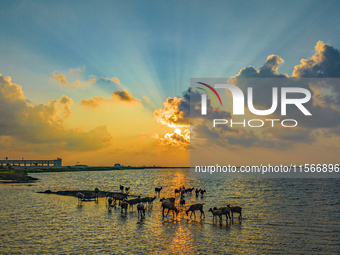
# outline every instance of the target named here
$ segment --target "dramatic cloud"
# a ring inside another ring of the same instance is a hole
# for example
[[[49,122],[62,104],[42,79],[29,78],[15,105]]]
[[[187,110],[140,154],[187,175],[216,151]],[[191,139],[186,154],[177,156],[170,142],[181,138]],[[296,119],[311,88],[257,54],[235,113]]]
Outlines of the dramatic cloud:
[[[339,133],[340,119],[340,88],[338,80],[300,79],[307,77],[340,77],[340,52],[329,45],[318,41],[315,54],[310,60],[301,60],[302,64],[295,67],[293,77],[279,73],[279,66],[284,62],[281,57],[274,55],[269,55],[261,68],[255,68],[251,66],[243,68],[235,77],[230,78],[227,82],[238,86],[247,96],[247,87],[253,87],[253,104],[256,109],[269,109],[272,105],[272,87],[278,87],[279,95],[282,87],[300,87],[311,91],[312,99],[303,105],[312,113],[312,116],[305,116],[297,107],[288,105],[286,119],[298,119],[298,128],[280,128],[280,122],[276,128],[266,127],[261,128],[261,132],[257,130],[231,127],[227,125],[222,125],[215,128],[211,127],[213,119],[225,119],[229,120],[232,116],[229,112],[213,106],[209,96],[207,103],[207,115],[202,118],[200,105],[201,93],[189,89],[183,93],[182,97],[170,97],[163,103],[165,108],[154,110],[154,119],[159,123],[173,128],[189,126],[191,117],[193,136],[203,137],[206,145],[216,145],[233,149],[239,147],[256,147],[273,148],[281,150],[292,148],[297,144],[315,143],[322,132],[335,135]],[[159,139],[158,144],[177,145],[176,141],[181,139],[174,132]],[[257,116],[257,119],[282,119],[281,112],[281,106],[279,103],[277,109],[271,116]],[[289,98],[302,97],[297,93],[290,93]],[[246,114],[250,114],[247,107],[245,103]],[[323,127],[323,132],[317,131]]]
[[[340,78],[340,52],[336,49],[330,45],[326,44],[320,40],[315,47],[315,54],[309,59],[302,59],[300,65],[295,66],[293,73],[293,77],[308,78]]]
[[[288,106],[288,113],[287,118],[298,119],[299,126],[306,129],[327,128],[337,128],[340,124],[340,87],[339,83],[340,79],[327,79],[340,77],[340,52],[332,46],[319,41],[315,47],[315,54],[308,60],[302,59],[301,64],[296,66],[292,77],[278,73],[278,65],[284,61],[278,56],[272,55],[267,58],[267,60],[261,68],[257,69],[250,67],[243,68],[236,77],[231,78],[229,81],[242,89],[246,95],[246,87],[253,87],[253,101],[256,109],[270,109],[272,102],[272,88],[276,86],[280,92],[282,87],[299,87],[304,88],[310,91],[312,95],[312,99],[304,105],[313,116],[304,116],[298,108],[293,106]],[[273,118],[280,118],[281,105],[279,104]],[[300,95],[291,93],[289,98],[295,98]],[[267,78],[265,79],[248,79],[250,78]],[[271,78],[284,78],[282,79],[269,79]],[[325,78],[323,79],[315,79],[317,78]]]
[[[67,129],[64,124],[65,119],[69,117],[72,113],[70,108],[73,103],[73,100],[64,95],[60,99],[51,101],[46,104],[30,105],[25,99],[21,86],[12,83],[10,77],[4,77],[0,75],[0,136],[6,136],[21,142],[43,146],[47,144],[56,149],[78,151],[86,151],[95,150],[107,147],[111,144],[112,137],[105,126],[99,126],[88,132],[80,129]]]
[[[87,100],[85,99],[82,100],[80,104],[84,106],[93,107],[93,108],[98,107],[104,102],[123,102],[133,104],[141,105],[141,100],[135,99],[131,94],[126,91],[122,90],[116,90],[111,94],[111,98],[110,99],[106,99],[103,97],[91,97],[93,98]]]
[[[165,145],[176,146],[180,146],[184,149],[189,149],[190,141],[190,133],[189,129],[185,129],[187,130],[184,130],[183,134],[179,133],[167,133],[164,137],[159,139],[157,143],[157,145]]]
[[[166,102],[163,103],[165,109],[158,109],[154,111],[154,118],[158,123],[172,127],[188,127],[190,124],[190,117],[195,118],[201,117],[201,107],[200,103],[192,103],[195,102],[200,102],[201,95],[199,92],[193,91],[190,88],[183,93],[183,98],[171,97],[167,98]],[[210,113],[205,118],[211,119],[218,118],[231,118],[230,112],[222,110],[218,107],[213,107],[210,98],[207,101],[207,111]]]
[[[237,75],[236,77],[243,78],[283,78],[287,77],[286,75],[278,74],[278,69],[280,64],[284,62],[284,61],[281,57],[274,55],[269,55],[267,59],[263,66],[261,68],[257,69],[251,66],[243,68]]]
[[[189,126],[190,122],[189,115],[184,113],[180,108],[180,104],[183,100],[182,98],[178,98],[176,97],[172,98],[170,97],[165,100],[167,101],[162,104],[164,105],[164,109],[158,109],[154,111],[154,119],[159,123],[164,125],[168,125],[170,127],[178,127]]]
[[[340,51],[329,45],[319,40],[315,47],[315,54],[309,59],[302,59],[300,65],[295,66],[293,73],[293,77],[306,78],[340,78]],[[340,107],[340,87],[339,82],[328,82],[326,87],[322,86],[322,84],[317,84],[317,86],[321,87],[324,93],[320,93],[319,97],[328,104],[334,104]]]

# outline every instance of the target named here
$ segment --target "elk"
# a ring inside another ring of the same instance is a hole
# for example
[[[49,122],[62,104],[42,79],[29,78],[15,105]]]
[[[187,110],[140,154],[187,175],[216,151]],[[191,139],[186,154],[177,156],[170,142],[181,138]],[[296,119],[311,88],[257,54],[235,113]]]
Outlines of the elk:
[[[196,196],[197,198],[200,192],[200,189],[195,188],[197,189],[195,191]]]
[[[183,206],[185,205],[185,200],[183,196],[181,196],[180,201],[180,205]]]
[[[84,199],[85,199],[85,195],[83,193],[79,192],[76,194],[76,196],[78,199],[78,204],[81,204]]]
[[[95,193],[95,199],[98,203],[99,192],[99,189],[97,188],[96,187],[94,191]]]
[[[123,214],[123,210],[125,210],[125,217],[127,213],[128,203],[124,201],[124,202],[121,203],[121,214]]]
[[[193,204],[195,205],[191,205],[187,211],[186,209],[186,214],[188,217],[188,213],[191,212],[190,217],[190,219],[192,215],[194,212],[194,218],[195,216],[195,211],[198,210],[201,212],[201,216],[199,217],[202,217],[202,215],[205,217],[203,209],[203,205],[205,204]]]
[[[142,203],[138,203],[140,204],[137,204],[138,217],[138,219],[140,215],[142,220],[144,217],[145,219],[145,208],[143,204]]]
[[[239,219],[242,218],[242,208],[239,206],[230,207],[230,205],[227,205],[227,207],[229,207],[231,212],[232,220],[233,218],[233,213],[238,213],[239,215]]]
[[[155,193],[159,195],[157,196],[160,196],[160,191],[164,188],[162,187],[158,188],[157,186],[155,189]]]
[[[222,211],[218,209],[215,207],[213,209],[211,208],[207,211],[212,212],[213,216],[213,223],[215,219],[215,216],[217,221],[217,215],[220,219],[221,222],[222,220]]]
[[[130,209],[132,206],[132,211],[133,209],[133,205],[137,204],[141,202],[141,200],[140,195],[138,198],[127,200],[124,201],[130,205]]]
[[[167,215],[167,217],[170,211],[173,211],[173,218],[176,211],[176,217],[178,214],[179,210],[175,207],[174,203],[173,203],[168,200],[164,200],[162,203],[162,215],[164,219],[164,210],[166,209],[168,209]]]

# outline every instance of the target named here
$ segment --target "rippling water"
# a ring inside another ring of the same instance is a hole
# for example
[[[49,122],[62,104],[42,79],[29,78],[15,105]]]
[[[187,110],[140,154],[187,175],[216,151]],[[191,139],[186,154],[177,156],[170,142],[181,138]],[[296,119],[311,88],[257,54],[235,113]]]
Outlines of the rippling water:
[[[0,254],[89,254],[93,253],[110,254],[261,254],[265,253],[338,254],[340,249],[340,179],[191,179],[189,170],[177,169],[148,169],[138,170],[92,172],[42,173],[31,175],[42,180],[32,186],[22,185],[0,185],[1,197]],[[107,210],[105,199],[99,199],[99,203],[85,202],[80,207],[75,197],[40,194],[35,192],[50,189],[54,191],[60,190],[91,189],[97,187],[103,190],[119,191],[119,184],[131,187],[131,193],[153,196],[155,187],[163,187],[161,196],[169,197],[174,195],[173,190],[181,186],[206,188],[207,192],[204,198],[187,195],[186,200],[187,205],[200,202],[204,203],[205,219],[189,219],[182,210],[174,220],[172,215],[163,220],[159,200],[155,199],[153,208],[147,211],[144,222],[139,222],[136,211],[127,213],[127,217],[122,217],[118,208],[111,212]],[[238,205],[243,208],[243,219],[234,218],[233,222],[226,223],[224,218],[222,223],[213,224],[212,217],[208,209],[215,206],[224,206],[227,204]]]

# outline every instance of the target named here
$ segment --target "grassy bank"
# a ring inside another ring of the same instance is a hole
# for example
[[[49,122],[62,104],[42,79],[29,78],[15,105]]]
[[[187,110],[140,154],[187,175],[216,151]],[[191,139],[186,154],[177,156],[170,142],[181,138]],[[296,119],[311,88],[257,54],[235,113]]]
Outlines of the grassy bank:
[[[133,167],[135,168],[129,167],[121,167],[117,168],[113,167],[86,167],[82,168],[76,167],[67,166],[69,167],[55,168],[43,168],[43,167],[32,169],[22,169],[22,171],[24,171],[28,173],[32,173],[51,172],[67,172],[86,171],[106,171],[119,170],[138,169],[145,169],[142,167]]]
[[[27,172],[21,170],[13,169],[0,169],[0,178],[1,182],[6,183],[10,182],[13,183],[23,183],[34,182],[38,180],[39,179],[29,176]]]

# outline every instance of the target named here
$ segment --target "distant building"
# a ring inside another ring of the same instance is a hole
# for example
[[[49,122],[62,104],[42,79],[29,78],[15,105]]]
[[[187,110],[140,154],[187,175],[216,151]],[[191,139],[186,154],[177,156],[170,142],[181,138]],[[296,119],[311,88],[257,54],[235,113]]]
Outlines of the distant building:
[[[118,163],[117,163],[113,166],[116,167],[122,167],[122,165]]]
[[[4,160],[0,160],[0,166],[2,167],[10,165],[12,167],[18,167],[22,168],[29,167],[31,168],[36,167],[62,167],[62,160],[63,159],[59,158],[52,160],[23,160],[25,159],[19,160],[9,160],[6,156],[6,159]]]
[[[74,168],[84,168],[88,167],[88,165],[76,164],[76,165],[72,167]]]

